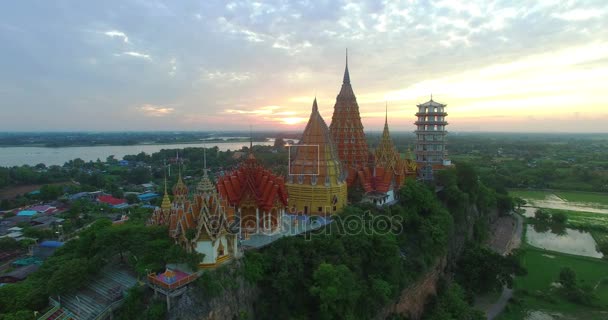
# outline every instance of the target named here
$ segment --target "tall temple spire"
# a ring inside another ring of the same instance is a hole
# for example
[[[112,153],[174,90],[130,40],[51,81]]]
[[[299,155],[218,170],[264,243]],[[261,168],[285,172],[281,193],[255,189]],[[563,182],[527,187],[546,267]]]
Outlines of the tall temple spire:
[[[387,122],[388,106],[387,101],[385,101],[385,126],[387,126]]]
[[[164,159],[163,161],[164,183],[164,193],[163,198],[161,204],[161,209],[166,212],[166,211],[170,210],[171,206],[171,201],[170,201],[167,189],[167,182],[166,167],[166,163]]]
[[[314,112],[318,112],[318,108],[316,96],[315,97],[313,102],[312,111]]]
[[[350,84],[350,79],[348,67],[348,49],[346,49],[346,62],[345,71],[344,73],[343,84]]]
[[[353,184],[357,177],[356,169],[367,166],[369,158],[369,152],[367,143],[356,98],[351,85],[348,64],[348,56],[346,56],[346,63],[344,76],[344,80],[334,106],[334,110],[330,127],[332,138],[336,145],[339,157],[345,168],[347,173],[347,182],[349,186]]]
[[[206,147],[203,147],[204,155],[204,170],[207,170],[206,155]]]

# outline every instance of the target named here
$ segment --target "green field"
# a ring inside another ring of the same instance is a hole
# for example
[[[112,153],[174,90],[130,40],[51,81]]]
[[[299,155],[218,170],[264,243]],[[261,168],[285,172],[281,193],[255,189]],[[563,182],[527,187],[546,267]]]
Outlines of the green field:
[[[608,194],[604,193],[583,192],[571,191],[551,191],[539,190],[517,189],[513,189],[508,191],[511,196],[519,197],[525,199],[540,200],[544,200],[548,196],[553,194],[568,202],[589,203],[594,203],[604,205],[608,205]]]
[[[539,200],[543,200],[548,196],[552,194],[553,194],[553,192],[538,190],[527,190],[516,189],[512,190],[509,190],[509,195],[525,199]]]
[[[597,203],[605,205],[608,205],[608,194],[585,192],[563,191],[555,191],[554,193],[561,198],[565,200],[570,202],[593,203]]]
[[[557,209],[544,208],[541,209],[551,214],[556,213],[565,213],[568,217],[568,226],[576,228],[588,228],[592,229],[596,227],[603,227],[608,229],[608,214],[597,213],[580,211]]]
[[[608,310],[608,262],[603,260],[557,253],[535,248],[524,244],[522,261],[529,273],[525,276],[516,278],[514,297],[505,310],[497,319],[503,320],[518,319],[524,319],[526,314],[531,311],[543,311],[549,313],[558,312],[570,319],[606,319],[606,314],[601,312]],[[559,273],[562,267],[569,267],[575,270],[579,285],[588,285],[595,288],[594,292],[598,298],[596,308],[574,304],[561,297],[551,284],[557,281]]]

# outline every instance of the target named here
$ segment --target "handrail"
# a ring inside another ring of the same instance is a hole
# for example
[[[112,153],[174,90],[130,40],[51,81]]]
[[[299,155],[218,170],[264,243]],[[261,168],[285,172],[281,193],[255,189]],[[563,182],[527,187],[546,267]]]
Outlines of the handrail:
[[[56,305],[55,305],[48,311],[37,319],[40,320],[45,320],[47,319],[53,314],[60,309],[60,306]]]
[[[152,274],[148,275],[148,280],[152,283],[154,284],[170,290],[176,289],[189,283],[195,280],[198,278],[198,274],[194,273],[186,277],[181,279],[176,282],[169,284],[166,283],[156,278],[156,276]]]

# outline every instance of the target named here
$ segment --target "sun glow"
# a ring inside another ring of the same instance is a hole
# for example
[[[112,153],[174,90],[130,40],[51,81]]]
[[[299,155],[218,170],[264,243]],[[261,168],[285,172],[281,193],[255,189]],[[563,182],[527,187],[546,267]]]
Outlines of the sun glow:
[[[301,117],[289,117],[285,118],[282,118],[281,121],[283,124],[290,125],[294,125],[302,123],[306,121],[306,119]]]

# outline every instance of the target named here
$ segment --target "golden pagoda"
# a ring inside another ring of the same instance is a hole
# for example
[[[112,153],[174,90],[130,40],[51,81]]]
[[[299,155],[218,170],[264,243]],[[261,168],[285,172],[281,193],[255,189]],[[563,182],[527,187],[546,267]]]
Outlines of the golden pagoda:
[[[342,87],[337,97],[330,127],[331,136],[337,147],[337,153],[346,171],[348,185],[351,186],[357,178],[357,171],[362,168],[368,166],[369,154],[368,147],[359,111],[359,107],[352,87],[350,81],[350,77],[348,67],[348,56],[346,56],[346,64]]]
[[[289,196],[289,209],[291,213],[299,213],[317,215],[323,215],[334,214],[347,204],[347,188],[345,180],[345,173],[336,152],[336,147],[331,137],[328,127],[318,111],[316,97],[313,103],[311,116],[298,144],[290,148],[290,158],[287,188]]]

